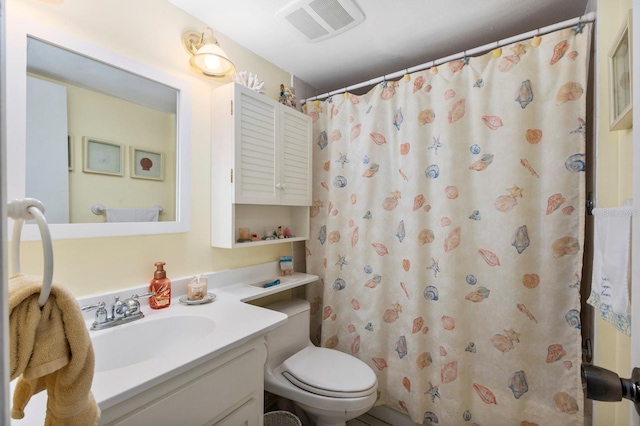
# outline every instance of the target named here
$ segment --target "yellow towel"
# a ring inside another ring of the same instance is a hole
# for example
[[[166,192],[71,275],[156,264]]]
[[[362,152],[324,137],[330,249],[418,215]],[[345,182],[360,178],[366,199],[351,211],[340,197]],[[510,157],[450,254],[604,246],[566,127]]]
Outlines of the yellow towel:
[[[9,278],[10,342],[10,375],[11,381],[20,376],[14,392],[11,416],[15,419],[24,418],[24,409],[32,395],[46,389],[48,397],[45,425],[58,426],[83,426],[96,425],[100,417],[100,411],[91,391],[94,369],[94,352],[80,308],[72,294],[58,285],[53,285],[49,298],[41,311],[38,300],[42,284],[42,278],[17,274]]]

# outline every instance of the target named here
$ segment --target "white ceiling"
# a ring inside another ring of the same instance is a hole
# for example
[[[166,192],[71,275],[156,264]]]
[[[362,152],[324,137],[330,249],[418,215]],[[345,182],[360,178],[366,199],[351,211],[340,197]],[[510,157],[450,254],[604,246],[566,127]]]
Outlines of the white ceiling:
[[[275,13],[294,2],[290,0],[243,0],[223,1],[201,0],[168,0],[173,4],[265,59],[305,81],[318,90],[318,94],[355,84],[532,30],[583,15],[589,0],[354,0],[365,16],[364,22],[334,37],[313,43],[287,22],[276,18]]]
[[[172,114],[176,114],[178,92],[173,88],[117,67],[32,37],[28,37],[27,50],[27,72],[33,74],[42,76],[138,104],[147,107]]]

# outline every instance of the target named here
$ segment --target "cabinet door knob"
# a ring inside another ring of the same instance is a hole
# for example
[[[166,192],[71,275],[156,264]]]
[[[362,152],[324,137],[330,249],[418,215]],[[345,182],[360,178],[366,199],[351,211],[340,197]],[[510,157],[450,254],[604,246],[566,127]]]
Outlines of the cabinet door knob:
[[[284,184],[280,184],[282,190],[285,190],[286,188],[286,184],[282,183]]]
[[[278,189],[282,189],[282,184],[278,183],[276,185],[277,190]]]

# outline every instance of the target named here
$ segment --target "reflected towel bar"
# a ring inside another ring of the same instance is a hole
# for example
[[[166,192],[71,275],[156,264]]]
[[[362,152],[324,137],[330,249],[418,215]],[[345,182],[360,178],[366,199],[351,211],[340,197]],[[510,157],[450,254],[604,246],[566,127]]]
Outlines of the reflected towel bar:
[[[99,215],[105,214],[107,209],[104,205],[100,203],[97,203],[91,206],[91,210],[94,214]],[[159,205],[155,205],[150,208],[152,209],[156,209],[160,214],[163,210],[163,207]]]

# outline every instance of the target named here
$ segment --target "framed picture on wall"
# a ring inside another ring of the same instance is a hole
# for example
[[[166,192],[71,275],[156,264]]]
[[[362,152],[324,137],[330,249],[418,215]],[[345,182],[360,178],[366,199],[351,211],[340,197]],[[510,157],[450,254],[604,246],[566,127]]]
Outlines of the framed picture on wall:
[[[84,159],[83,164],[83,172],[88,173],[93,173],[118,176],[124,176],[124,149],[123,145],[113,142],[91,137],[85,136],[83,140]]]
[[[629,13],[613,44],[609,54],[609,61],[610,117],[610,131],[629,129],[632,127],[632,60],[631,56],[632,52],[632,22],[631,13]]]
[[[68,135],[67,141],[68,145],[68,169],[69,171],[73,171],[75,167],[75,152],[74,139],[73,135],[69,134]]]
[[[131,146],[130,149],[130,154],[131,162],[131,178],[156,180],[160,181],[164,180],[164,154],[161,152]]]

